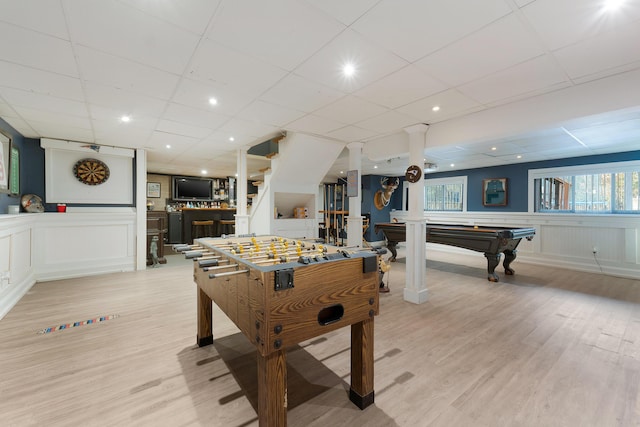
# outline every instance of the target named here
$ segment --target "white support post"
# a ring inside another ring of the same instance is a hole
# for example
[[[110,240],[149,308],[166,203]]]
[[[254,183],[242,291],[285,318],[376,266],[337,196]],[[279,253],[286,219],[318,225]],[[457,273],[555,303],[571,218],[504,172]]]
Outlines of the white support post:
[[[235,222],[235,233],[239,235],[242,234],[249,234],[249,215],[247,215],[247,148],[240,148],[237,152],[237,196]]]
[[[357,171],[356,188],[357,192],[357,196],[353,197],[349,197],[349,214],[347,218],[347,245],[351,247],[362,247],[362,238],[363,218],[361,214],[361,201],[362,195],[360,190],[361,184],[361,175],[362,149],[365,143],[359,142],[354,142],[347,145],[349,152],[349,171]],[[349,189],[347,185],[347,192]]]
[[[428,298],[428,290],[426,284],[426,223],[424,217],[424,173],[421,179],[414,183],[408,183],[409,191],[409,207],[406,222],[406,276],[404,294],[405,301],[420,304],[426,302]],[[409,135],[409,165],[417,165],[423,171],[425,142],[428,125],[420,124],[404,128]]]
[[[136,149],[136,198],[135,202],[136,210],[136,270],[142,270],[146,269],[147,255],[146,251],[147,243],[147,232],[146,225],[147,209],[146,205],[147,201],[146,197],[147,195],[146,189],[147,185],[147,162],[146,151],[143,149]]]

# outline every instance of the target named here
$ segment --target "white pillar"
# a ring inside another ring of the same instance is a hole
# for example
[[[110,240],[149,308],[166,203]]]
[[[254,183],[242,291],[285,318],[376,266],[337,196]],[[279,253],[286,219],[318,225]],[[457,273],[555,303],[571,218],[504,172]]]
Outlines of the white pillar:
[[[136,209],[136,270],[142,270],[146,269],[147,253],[146,255],[147,239],[146,219],[147,213],[146,200],[147,172],[147,164],[146,151],[143,149],[136,149],[136,199],[135,203]]]
[[[247,214],[247,148],[239,148],[237,151],[237,185],[235,225],[235,231],[236,235],[240,235],[249,234],[249,217]]]
[[[421,179],[414,183],[408,183],[409,193],[409,208],[406,223],[406,276],[404,294],[404,299],[409,302],[420,304],[426,302],[428,298],[428,290],[426,286],[426,222],[424,216],[424,174],[422,174]],[[409,135],[409,164],[419,166],[423,171],[425,142],[428,125],[419,124],[404,128]]]
[[[347,145],[349,152],[349,171],[357,171],[355,189],[358,195],[354,197],[349,197],[349,214],[347,218],[347,245],[360,247],[362,244],[362,235],[363,219],[361,213],[361,175],[362,149],[365,143],[359,142],[354,142]],[[349,182],[347,185],[347,191],[349,191]]]

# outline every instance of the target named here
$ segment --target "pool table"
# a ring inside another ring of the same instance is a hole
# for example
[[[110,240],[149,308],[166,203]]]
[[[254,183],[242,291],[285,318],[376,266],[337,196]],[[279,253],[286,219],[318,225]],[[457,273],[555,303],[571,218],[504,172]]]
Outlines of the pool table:
[[[506,275],[513,275],[515,271],[509,267],[516,257],[516,249],[523,237],[531,241],[535,233],[535,228],[512,228],[481,226],[449,225],[438,224],[426,224],[426,242],[443,244],[483,252],[487,260],[488,281],[498,282],[499,278],[495,271],[500,261],[502,252],[505,256],[503,263]],[[396,244],[406,241],[405,223],[376,223],[374,228],[376,232],[382,231],[387,241],[387,246],[392,254],[391,261],[395,261],[397,255]]]

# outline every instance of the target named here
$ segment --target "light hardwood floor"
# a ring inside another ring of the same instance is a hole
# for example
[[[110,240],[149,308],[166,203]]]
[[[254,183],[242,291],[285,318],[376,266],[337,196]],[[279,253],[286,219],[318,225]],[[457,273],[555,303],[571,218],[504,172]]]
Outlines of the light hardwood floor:
[[[390,282],[391,294],[381,294],[380,314],[375,321],[375,404],[362,411],[348,401],[350,329],[345,328],[301,344],[288,352],[289,396],[288,424],[294,426],[640,426],[640,281],[536,266],[514,261],[515,276],[505,277],[499,266],[500,283],[486,281],[486,263],[482,254],[454,255],[429,250],[427,264],[428,302],[418,306],[402,301],[404,267],[402,246],[399,259],[385,278]],[[190,263],[170,261],[168,265],[147,271],[38,283],[0,323],[0,426],[257,426],[257,397],[254,349],[221,312],[214,307],[214,346],[196,347],[196,291]],[[42,328],[108,315],[119,316],[107,321],[39,335]]]

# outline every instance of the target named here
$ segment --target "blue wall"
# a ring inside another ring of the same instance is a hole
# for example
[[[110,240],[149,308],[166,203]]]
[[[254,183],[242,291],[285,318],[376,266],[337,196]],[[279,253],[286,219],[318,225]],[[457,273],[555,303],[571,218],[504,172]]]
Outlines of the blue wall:
[[[374,196],[377,191],[381,189],[380,179],[384,176],[374,175],[366,175],[362,177],[362,183],[361,214],[370,218],[370,226],[364,235],[366,241],[379,241],[384,239],[382,232],[374,233],[374,224],[382,222],[389,222],[390,218],[390,213],[392,209],[398,210],[402,209],[402,184],[404,177],[401,178],[399,187],[392,193],[389,205],[380,210],[377,209],[374,204]]]
[[[528,179],[528,170],[535,169],[574,166],[602,163],[609,163],[627,161],[640,160],[640,150],[628,152],[543,161],[474,169],[460,170],[448,172],[430,173],[426,175],[425,179],[430,179],[461,176],[467,175],[467,211],[528,212],[528,197],[527,193]],[[508,191],[507,196],[507,206],[499,206],[485,207],[482,203],[482,188],[483,180],[489,178],[507,178]]]

